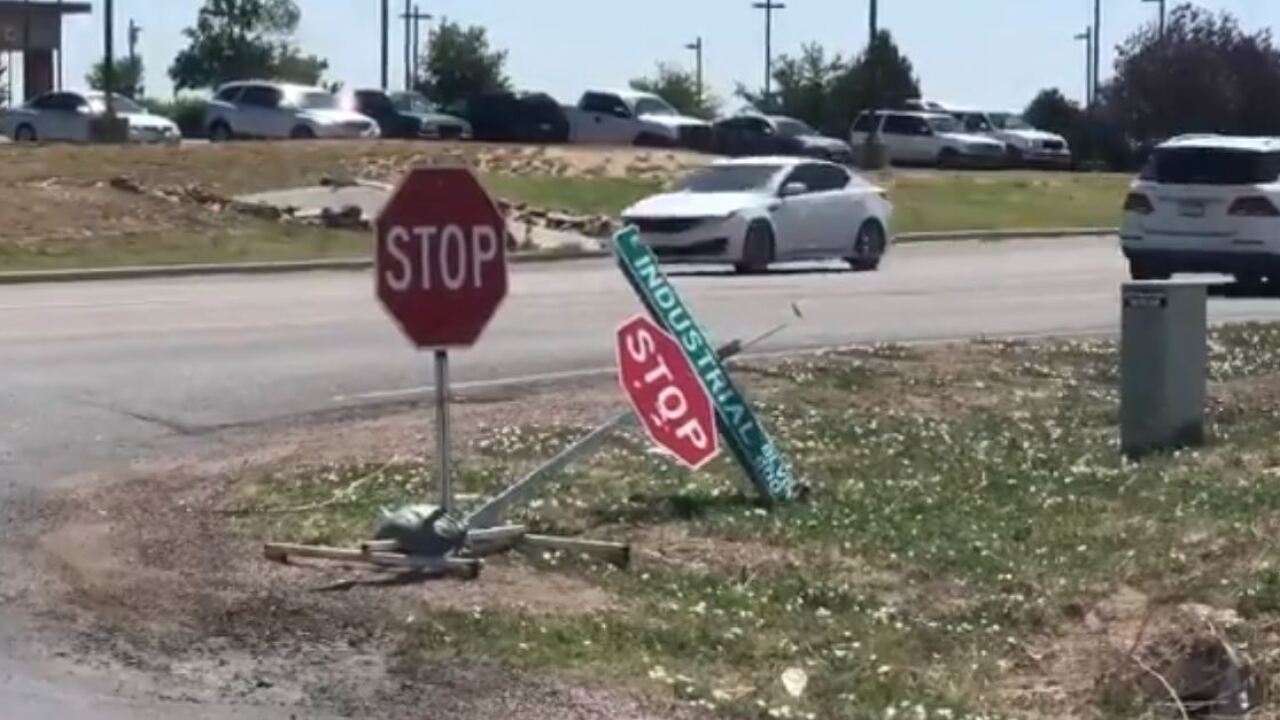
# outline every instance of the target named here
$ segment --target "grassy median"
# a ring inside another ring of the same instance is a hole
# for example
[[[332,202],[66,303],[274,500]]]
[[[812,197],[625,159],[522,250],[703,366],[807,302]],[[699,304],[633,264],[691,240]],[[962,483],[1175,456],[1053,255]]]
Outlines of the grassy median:
[[[355,176],[393,182],[411,165],[422,163],[467,164],[477,169],[493,194],[510,202],[568,214],[616,216],[624,207],[664,187],[707,159],[687,153],[582,147],[532,148],[471,144],[372,142],[368,143],[247,143],[173,148],[51,147],[0,146],[0,212],[7,220],[0,232],[0,270],[203,262],[308,259],[367,253],[367,238],[358,233],[268,223],[235,211],[227,200],[235,195],[318,183],[324,176]],[[896,202],[898,232],[1114,226],[1127,179],[1121,176],[1028,172],[935,172],[911,170],[878,177]],[[120,179],[144,193],[121,189]]]
[[[1259,688],[1272,690],[1280,665],[1280,451],[1280,326],[1244,326],[1217,331],[1212,342],[1211,439],[1207,447],[1129,463],[1117,454],[1116,347],[1102,339],[1033,344],[989,342],[921,349],[888,346],[752,365],[738,371],[814,493],[810,503],[768,511],[742,493],[738,470],[722,460],[698,476],[676,469],[637,436],[624,436],[574,470],[517,518],[546,532],[634,541],[638,566],[627,573],[556,555],[528,560],[526,573],[571,578],[594,593],[589,604],[565,590],[534,612],[488,607],[428,607],[400,650],[409,658],[485,658],[526,670],[617,684],[732,718],[1178,718],[1168,691],[1152,674],[1176,685],[1179,663],[1206,643],[1222,645],[1249,659]],[[395,464],[294,471],[246,480],[233,502],[250,513],[236,527],[250,536],[344,543],[364,537],[376,508],[420,499],[431,478],[423,464]],[[526,411],[505,410],[509,425],[471,429],[462,463],[461,492],[488,493],[529,463],[549,456],[584,428],[540,421],[536,397]],[[523,587],[505,575],[501,595],[518,603]],[[322,509],[300,514],[255,514],[322,502]]]

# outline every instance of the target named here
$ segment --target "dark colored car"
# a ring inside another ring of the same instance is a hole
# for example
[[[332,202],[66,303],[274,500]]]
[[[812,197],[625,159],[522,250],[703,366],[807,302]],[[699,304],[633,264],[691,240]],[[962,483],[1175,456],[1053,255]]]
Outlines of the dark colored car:
[[[473,129],[473,137],[478,140],[493,142],[563,143],[568,142],[570,135],[569,122],[562,107],[554,98],[543,93],[527,93],[495,92],[476,95],[468,101],[465,115]]]
[[[714,125],[713,132],[712,151],[717,154],[733,157],[754,156],[791,156],[808,157],[846,164],[853,164],[853,149],[844,141],[824,136],[802,121],[784,116],[742,115],[721,120]]]
[[[381,90],[364,89],[355,91],[352,95],[353,109],[377,122],[384,138],[414,139],[419,138],[442,139],[468,139],[471,134],[470,125],[463,119],[440,112],[420,93],[408,92],[389,94]]]

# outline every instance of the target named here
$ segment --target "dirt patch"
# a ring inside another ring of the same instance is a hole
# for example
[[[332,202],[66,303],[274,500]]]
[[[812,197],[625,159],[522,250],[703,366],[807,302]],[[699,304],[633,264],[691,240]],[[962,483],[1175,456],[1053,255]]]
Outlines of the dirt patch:
[[[1253,661],[1245,653],[1246,642],[1238,635],[1245,623],[1232,611],[1196,604],[1163,603],[1127,586],[1089,606],[1072,605],[1064,609],[1062,621],[1055,631],[1023,645],[1024,659],[995,689],[1003,704],[1027,718],[1060,718],[1068,707],[1072,716],[1085,717],[1101,704],[1117,712],[1138,712],[1145,707],[1167,707],[1171,717],[1179,717],[1178,704],[1193,717],[1243,717],[1262,702],[1264,688]]]

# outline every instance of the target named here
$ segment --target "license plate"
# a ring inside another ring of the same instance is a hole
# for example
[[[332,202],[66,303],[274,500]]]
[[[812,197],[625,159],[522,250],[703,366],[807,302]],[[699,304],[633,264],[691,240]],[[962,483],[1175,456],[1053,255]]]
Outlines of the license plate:
[[[1207,203],[1205,201],[1193,200],[1183,200],[1178,203],[1180,214],[1185,217],[1196,218],[1201,218],[1205,216]]]

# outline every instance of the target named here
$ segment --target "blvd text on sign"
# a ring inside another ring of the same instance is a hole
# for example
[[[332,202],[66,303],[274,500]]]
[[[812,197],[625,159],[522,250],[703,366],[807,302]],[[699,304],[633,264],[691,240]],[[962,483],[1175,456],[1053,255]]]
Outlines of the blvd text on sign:
[[[730,377],[714,346],[695,320],[679,294],[661,269],[657,257],[639,241],[639,232],[634,228],[626,228],[614,237],[619,266],[649,312],[662,328],[673,335],[713,400],[720,430],[730,450],[761,495],[770,500],[783,501],[798,498],[802,488],[795,478],[791,466],[757,417],[749,402]]]
[[[427,167],[413,169],[388,201],[376,224],[375,275],[379,299],[407,336],[420,348],[459,348],[473,345],[507,294],[506,237],[505,218],[471,172],[465,168]]]
[[[647,316],[636,316],[621,326],[616,334],[620,384],[651,439],[672,454],[683,464],[693,469],[700,469],[718,455],[719,447],[714,408],[706,390],[677,341]]]

